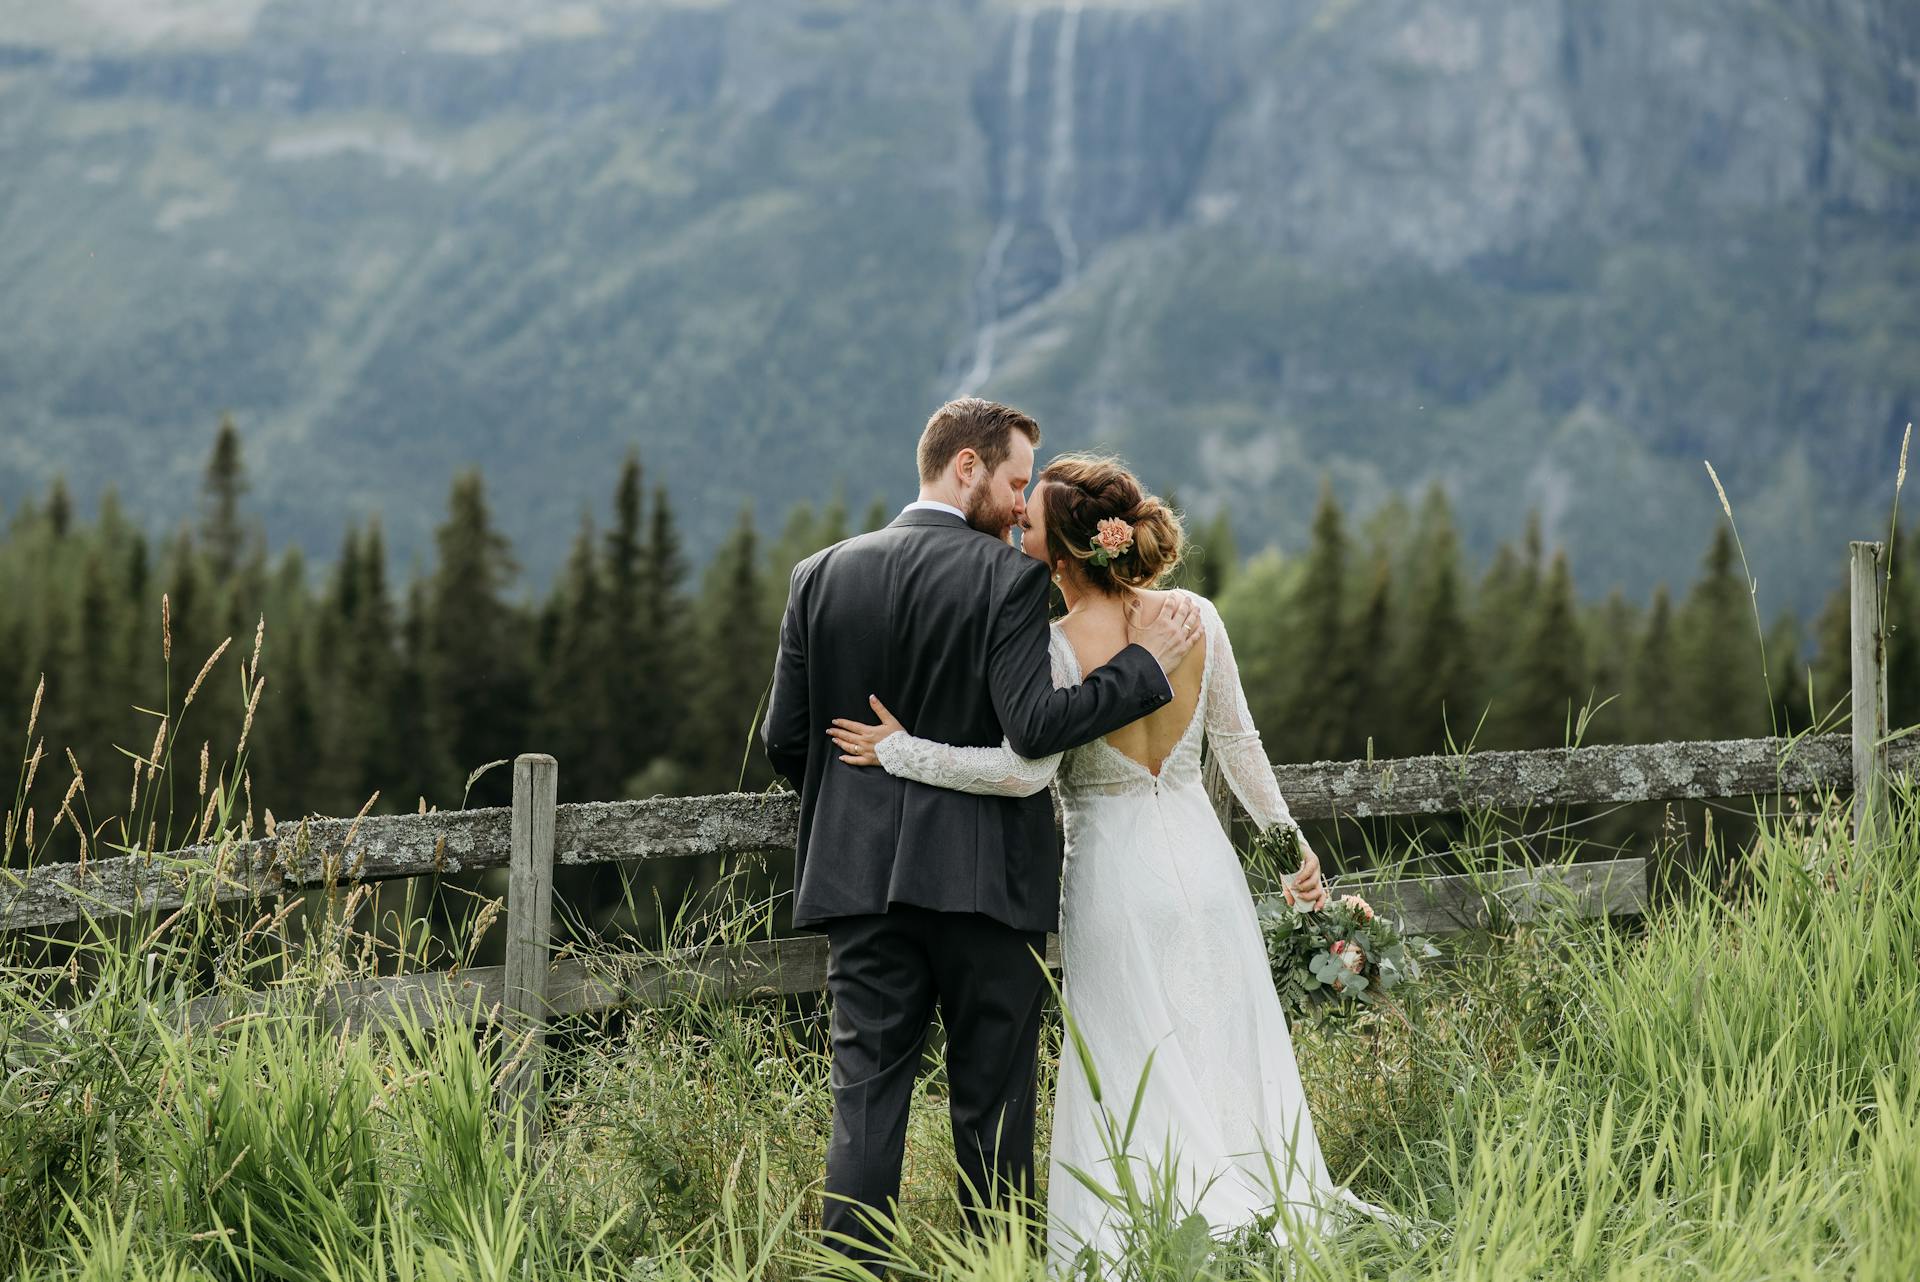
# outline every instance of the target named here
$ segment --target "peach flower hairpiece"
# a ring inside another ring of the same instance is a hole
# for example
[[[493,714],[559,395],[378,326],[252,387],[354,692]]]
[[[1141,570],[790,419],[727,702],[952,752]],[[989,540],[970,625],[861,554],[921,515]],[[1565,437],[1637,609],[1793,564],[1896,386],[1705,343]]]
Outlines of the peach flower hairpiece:
[[[1134,542],[1134,528],[1129,522],[1119,518],[1106,518],[1099,522],[1097,532],[1090,542],[1093,552],[1089,558],[1090,563],[1104,567],[1131,550]]]

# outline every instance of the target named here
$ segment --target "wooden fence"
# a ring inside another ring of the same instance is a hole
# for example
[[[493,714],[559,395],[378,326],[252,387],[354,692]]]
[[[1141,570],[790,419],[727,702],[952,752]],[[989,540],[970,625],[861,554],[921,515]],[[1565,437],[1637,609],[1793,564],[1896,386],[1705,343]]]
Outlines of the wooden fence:
[[[821,991],[825,984],[826,939],[817,935],[770,940],[661,963],[652,957],[549,961],[554,866],[702,856],[751,856],[792,850],[799,802],[791,793],[555,805],[559,763],[532,753],[516,760],[512,808],[345,820],[311,819],[246,842],[35,868],[0,885],[0,931],[46,927],[93,917],[249,900],[319,886],[509,866],[507,964],[452,973],[427,972],[338,984],[320,997],[321,1012],[335,1019],[369,1019],[403,1009],[426,1021],[497,1019],[530,1046],[549,1019],[660,1001],[694,986],[722,998]],[[1277,766],[1275,775],[1295,817],[1304,820],[1439,814],[1479,808],[1507,809],[1854,790],[1856,824],[1874,823],[1883,810],[1888,772],[1912,770],[1920,757],[1912,740],[1890,741],[1886,730],[1885,651],[1877,592],[1883,545],[1856,542],[1853,552],[1854,718],[1850,735],[1598,747]],[[1550,896],[1589,916],[1638,915],[1646,903],[1645,861],[1625,859],[1477,876],[1447,876],[1346,884],[1421,932],[1439,933],[1483,923],[1492,905],[1524,921]],[[502,1098],[537,1128],[537,1057],[522,1054],[508,1068]],[[270,992],[238,998],[206,997],[192,1004],[190,1020],[213,1020],[267,1005]]]

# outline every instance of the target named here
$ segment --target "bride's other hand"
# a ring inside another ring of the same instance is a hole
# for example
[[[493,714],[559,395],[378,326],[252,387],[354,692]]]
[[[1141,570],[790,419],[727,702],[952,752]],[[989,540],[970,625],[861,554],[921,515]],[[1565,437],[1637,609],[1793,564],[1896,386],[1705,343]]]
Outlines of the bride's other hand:
[[[1319,859],[1303,838],[1301,842],[1302,860],[1300,868],[1291,880],[1291,888],[1295,899],[1306,902],[1311,909],[1324,910],[1329,906],[1330,897],[1321,879],[1321,871]]]
[[[869,703],[880,720],[876,726],[844,718],[836,718],[827,733],[843,754],[839,759],[844,763],[857,766],[877,766],[881,765],[877,752],[878,743],[896,733],[905,733],[905,728],[876,696],[869,695]]]

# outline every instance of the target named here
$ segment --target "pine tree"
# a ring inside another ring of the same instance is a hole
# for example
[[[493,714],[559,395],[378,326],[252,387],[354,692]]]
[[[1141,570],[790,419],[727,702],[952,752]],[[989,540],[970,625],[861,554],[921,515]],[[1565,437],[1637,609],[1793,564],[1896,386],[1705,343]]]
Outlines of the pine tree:
[[[215,445],[203,481],[201,540],[207,555],[209,569],[216,582],[224,583],[239,567],[246,555],[246,535],[240,515],[241,498],[247,488],[240,437],[231,417],[223,416],[218,427]]]
[[[1355,715],[1342,756],[1349,759],[1364,759],[1370,750],[1376,759],[1381,758],[1382,730],[1396,714],[1390,702],[1392,693],[1386,662],[1392,637],[1391,603],[1393,594],[1391,563],[1383,554],[1373,559],[1373,573],[1361,613],[1354,651],[1361,661],[1356,665]]]
[[[327,577],[320,603],[312,621],[313,644],[306,653],[320,665],[308,674],[320,694],[315,701],[315,737],[301,794],[302,805],[328,815],[355,814],[366,798],[359,794],[363,707],[344,658],[353,629],[361,580],[359,569],[361,541],[358,525],[350,524],[344,533],[341,550]]]
[[[870,532],[880,529],[889,524],[892,518],[891,510],[884,498],[876,497],[868,508],[862,523],[862,532]]]
[[[1768,733],[1783,735],[1807,729],[1812,723],[1806,692],[1806,683],[1801,655],[1801,622],[1793,610],[1781,610],[1767,634],[1766,647],[1770,678],[1773,713]]]
[[[568,801],[613,800],[623,779],[621,754],[616,751],[615,709],[606,692],[607,678],[615,664],[606,644],[610,629],[596,546],[598,538],[591,515],[585,512],[564,571],[551,592],[542,619],[543,651],[538,692],[537,742],[562,763],[561,788]]]
[[[1812,664],[1812,697],[1815,728],[1828,732],[1843,730],[1850,723],[1852,682],[1851,663],[1851,605],[1850,584],[1844,580],[1830,594],[1814,626],[1817,648]]]
[[[314,696],[305,672],[306,654],[313,646],[305,635],[313,625],[305,558],[297,544],[287,548],[273,571],[258,675],[267,682],[250,739],[250,771],[257,813],[270,809],[278,819],[296,818],[312,810],[308,785],[312,765],[319,750]],[[252,635],[244,638],[246,658],[252,658]]]
[[[1535,509],[1529,511],[1521,547],[1517,552],[1503,541],[1481,583],[1474,626],[1475,650],[1482,679],[1481,698],[1488,706],[1480,747],[1506,749],[1521,747],[1529,738],[1524,712],[1519,708],[1516,684],[1518,656],[1539,592],[1543,550],[1540,513]]]
[[[623,776],[620,789],[628,795],[646,796],[679,790],[683,767],[672,764],[686,755],[681,748],[692,713],[693,656],[690,638],[698,623],[684,593],[688,567],[668,492],[664,486],[655,487],[645,557],[647,572],[643,597],[644,634],[649,643],[640,668],[645,723],[637,727],[638,759],[649,767],[656,762],[667,763],[649,780]]]
[[[1899,728],[1920,724],[1920,595],[1911,584],[1920,567],[1914,559],[1920,555],[1920,530],[1916,530],[1901,547],[1896,540],[1889,575],[1886,601],[1889,726]],[[1804,677],[1797,698],[1804,704]]]
[[[612,525],[606,536],[602,582],[604,587],[605,641],[611,661],[604,683],[604,697],[634,729],[609,743],[605,775],[621,781],[640,768],[652,753],[647,730],[657,713],[654,703],[658,676],[658,635],[650,626],[655,616],[648,594],[651,588],[646,543],[644,469],[636,449],[624,459],[615,489]]]
[[[1346,614],[1347,539],[1343,512],[1329,480],[1324,479],[1314,519],[1304,578],[1292,612],[1304,644],[1304,662],[1293,680],[1291,721],[1306,728],[1304,747],[1314,760],[1338,757],[1352,724],[1360,658],[1350,643]]]
[[[64,476],[57,475],[53,481],[47,502],[46,520],[53,539],[57,542],[65,540],[72,531],[74,516],[73,501]]]
[[[1361,525],[1359,533],[1360,558],[1366,565],[1375,566],[1384,559],[1388,564],[1388,577],[1396,595],[1388,603],[1389,614],[1398,615],[1404,610],[1410,555],[1417,537],[1419,515],[1410,510],[1405,497],[1396,491],[1372,511]]]
[[[463,789],[466,774],[498,760],[509,763],[523,747],[530,697],[527,663],[531,628],[521,612],[501,596],[518,571],[507,541],[493,528],[479,471],[471,470],[454,479],[447,520],[436,531],[437,567],[430,586],[425,671],[430,718],[462,778],[456,786]],[[476,805],[506,805],[511,795],[511,770],[497,766],[475,785],[469,803]]]
[[[705,787],[720,791],[763,788],[772,776],[753,740],[762,698],[770,679],[776,639],[767,631],[759,559],[759,543],[749,506],[708,569],[699,613],[701,637],[697,710],[686,736],[697,744],[697,776]]]
[[[1189,532],[1189,542],[1174,584],[1216,601],[1223,594],[1237,565],[1238,556],[1229,515],[1224,509],[1203,526]]]
[[[1584,687],[1587,666],[1569,562],[1564,548],[1557,551],[1527,627],[1517,660],[1514,688],[1515,721],[1523,747],[1557,747],[1571,743],[1579,712],[1588,695]]]
[[[1632,669],[1626,710],[1635,742],[1646,743],[1666,742],[1681,738],[1682,724],[1673,696],[1676,684],[1674,626],[1670,592],[1665,582],[1656,586],[1646,625],[1638,642]]]
[[[1415,549],[1408,562],[1411,581],[1403,639],[1390,658],[1396,713],[1376,727],[1376,755],[1412,756],[1446,752],[1450,735],[1455,746],[1463,748],[1472,740],[1482,709],[1477,701],[1472,643],[1467,631],[1467,607],[1462,598],[1464,577],[1458,536],[1445,490],[1435,487],[1426,494],[1419,517]]]
[[[1722,740],[1766,734],[1765,701],[1760,683],[1761,666],[1746,583],[1736,569],[1736,550],[1727,525],[1717,525],[1702,571],[1680,613],[1676,631],[1677,694],[1687,738]]]
[[[1640,622],[1636,611],[1617,584],[1588,625],[1588,652],[1592,658],[1590,678],[1595,710],[1584,743],[1613,744],[1626,742],[1633,731],[1626,703],[1632,672],[1635,641],[1640,631]]]
[[[396,630],[392,601],[386,583],[386,552],[380,525],[376,517],[343,556],[332,633],[334,643],[322,652],[332,656],[326,676],[332,689],[336,737],[332,746],[337,755],[345,792],[339,802],[354,814],[377,792],[380,810],[392,810],[404,801],[392,793],[405,771],[405,749],[394,733],[393,698],[397,665]]]
[[[1277,761],[1304,761],[1308,750],[1305,729],[1290,719],[1303,644],[1300,621],[1291,604],[1297,589],[1300,567],[1285,561],[1277,550],[1269,550],[1249,559],[1216,603],[1232,640],[1236,663],[1255,726],[1260,730],[1267,755]]]
[[[816,544],[807,554],[848,539],[850,532],[848,527],[849,515],[844,494],[838,492],[823,511],[816,532]]]
[[[394,684],[392,719],[395,742],[407,748],[402,769],[396,773],[393,796],[396,810],[413,813],[423,801],[429,807],[450,808],[458,802],[456,770],[431,711],[428,674],[431,642],[431,582],[416,563],[408,583],[399,629],[400,645]]]

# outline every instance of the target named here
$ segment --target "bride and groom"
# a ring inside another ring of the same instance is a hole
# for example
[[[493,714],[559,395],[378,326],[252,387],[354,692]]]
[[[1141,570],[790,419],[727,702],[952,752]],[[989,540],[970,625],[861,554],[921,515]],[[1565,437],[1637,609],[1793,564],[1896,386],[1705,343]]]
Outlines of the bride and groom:
[[[802,796],[793,924],[828,935],[833,1116],[822,1223],[827,1240],[855,1259],[875,1260],[879,1236],[866,1208],[890,1212],[899,1192],[909,1105],[935,1005],[944,1017],[950,1114],[965,1218],[977,1229],[985,1204],[1033,1195],[1037,1045],[1049,980],[1039,960],[1048,930],[1060,929],[1064,1002],[1101,1082],[1128,1100],[1145,1073],[1130,1162],[1173,1158],[1183,1200],[1216,1230],[1256,1223],[1278,1203],[1300,1215],[1352,1197],[1327,1177],[1243,871],[1201,781],[1203,741],[1259,827],[1294,824],[1246,708],[1226,631],[1213,604],[1190,593],[1153,590],[1180,556],[1179,520],[1116,462],[1073,455],[1051,461],[1028,499],[1040,429],[1026,414],[975,397],[938,409],[918,443],[921,497],[885,528],[833,545],[794,568],[763,735],[769,759]],[[1063,1054],[1054,1113],[1047,1229],[1049,1255],[1064,1264],[1085,1246],[1112,1252],[1121,1228],[1073,1169],[1115,1186],[1092,1084],[1075,1054]],[[1323,904],[1317,858],[1303,840],[1293,893]],[[1066,836],[1064,862],[1045,788],[1058,782]],[[1061,588],[1069,613],[1049,625],[1049,582]]]

